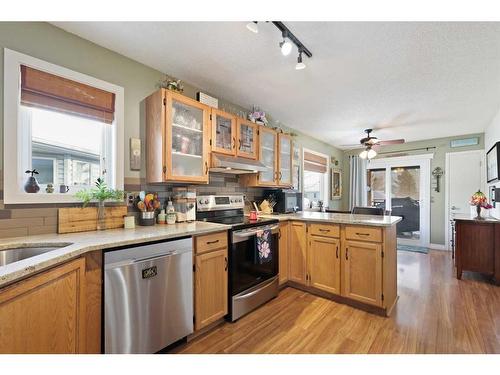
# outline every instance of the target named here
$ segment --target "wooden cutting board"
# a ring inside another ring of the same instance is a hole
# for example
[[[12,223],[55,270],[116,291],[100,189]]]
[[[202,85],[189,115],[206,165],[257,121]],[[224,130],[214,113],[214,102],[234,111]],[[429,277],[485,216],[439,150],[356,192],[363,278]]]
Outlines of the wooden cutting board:
[[[58,213],[58,233],[69,233],[89,231],[93,231],[97,230],[97,207],[89,207],[83,208],[79,207],[73,208],[59,208]],[[112,206],[108,207],[105,207],[105,215],[106,229],[119,228],[124,227],[124,221],[123,217],[127,215],[127,206]]]

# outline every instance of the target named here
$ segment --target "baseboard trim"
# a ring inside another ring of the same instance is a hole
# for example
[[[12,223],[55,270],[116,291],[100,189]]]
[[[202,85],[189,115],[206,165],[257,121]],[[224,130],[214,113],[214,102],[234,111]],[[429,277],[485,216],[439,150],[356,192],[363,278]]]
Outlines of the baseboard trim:
[[[449,251],[445,245],[441,244],[436,244],[430,243],[429,246],[429,248],[434,250]]]

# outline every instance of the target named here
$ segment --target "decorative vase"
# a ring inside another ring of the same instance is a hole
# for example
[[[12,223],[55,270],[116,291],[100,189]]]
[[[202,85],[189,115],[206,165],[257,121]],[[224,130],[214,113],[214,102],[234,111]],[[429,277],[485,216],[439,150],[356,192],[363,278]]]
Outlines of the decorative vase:
[[[98,202],[97,211],[97,230],[105,230],[106,228],[105,215],[105,203],[104,201],[100,201]]]
[[[477,216],[474,218],[477,220],[483,220],[483,217],[481,217],[481,205],[477,204],[479,205],[476,205],[476,210]]]

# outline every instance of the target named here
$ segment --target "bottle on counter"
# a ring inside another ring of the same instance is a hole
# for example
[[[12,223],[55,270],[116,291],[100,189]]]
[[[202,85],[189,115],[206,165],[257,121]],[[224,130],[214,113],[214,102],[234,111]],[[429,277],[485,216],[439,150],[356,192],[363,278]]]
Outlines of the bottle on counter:
[[[166,222],[166,216],[165,211],[163,208],[158,215],[157,218],[158,225],[159,224],[165,224]]]
[[[177,215],[176,214],[175,209],[172,203],[173,202],[169,200],[167,205],[166,214],[166,220],[167,224],[175,224],[176,222]]]

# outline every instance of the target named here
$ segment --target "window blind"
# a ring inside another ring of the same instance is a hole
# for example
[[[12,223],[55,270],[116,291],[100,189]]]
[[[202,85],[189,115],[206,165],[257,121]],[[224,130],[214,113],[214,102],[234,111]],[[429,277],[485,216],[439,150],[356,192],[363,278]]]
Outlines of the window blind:
[[[85,118],[99,121],[110,124],[114,121],[115,103],[115,94],[84,84],[45,72],[36,69],[21,65],[21,104],[32,107],[55,111]]]
[[[325,157],[305,151],[304,154],[304,170],[307,171],[322,173],[326,173],[327,171],[327,165],[328,161]]]

